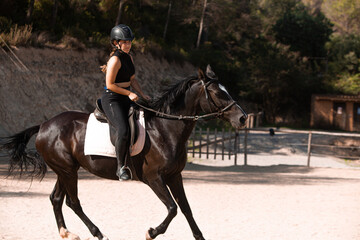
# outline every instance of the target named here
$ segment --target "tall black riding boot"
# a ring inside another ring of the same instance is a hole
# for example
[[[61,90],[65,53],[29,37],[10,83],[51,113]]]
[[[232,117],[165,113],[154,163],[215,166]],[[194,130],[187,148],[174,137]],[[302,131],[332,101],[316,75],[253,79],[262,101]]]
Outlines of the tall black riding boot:
[[[116,147],[117,160],[118,164],[117,173],[116,173],[119,178],[120,181],[131,180],[132,176],[131,177],[131,172],[130,168],[126,166],[126,163],[129,157],[128,150],[128,144],[124,143],[124,140],[122,145],[121,142],[119,147]]]

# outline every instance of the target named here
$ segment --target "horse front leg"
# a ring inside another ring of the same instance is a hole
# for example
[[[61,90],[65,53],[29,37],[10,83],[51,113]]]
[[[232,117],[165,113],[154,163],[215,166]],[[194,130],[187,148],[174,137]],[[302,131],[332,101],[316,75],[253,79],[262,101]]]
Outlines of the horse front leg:
[[[167,183],[169,187],[171,192],[176,200],[182,212],[186,218],[189,224],[192,231],[193,235],[196,240],[205,240],[205,239],[202,234],[193,217],[193,215],[189,204],[184,190],[183,183],[182,175],[179,173],[179,174],[171,178]]]
[[[146,234],[146,240],[150,240],[154,239],[160,234],[166,233],[165,232],[173,218],[176,216],[177,212],[177,206],[170,193],[168,189],[162,179],[160,175],[155,179],[147,182],[150,187],[158,197],[165,205],[167,207],[168,213],[167,217],[165,219],[159,226],[154,229],[150,228]]]

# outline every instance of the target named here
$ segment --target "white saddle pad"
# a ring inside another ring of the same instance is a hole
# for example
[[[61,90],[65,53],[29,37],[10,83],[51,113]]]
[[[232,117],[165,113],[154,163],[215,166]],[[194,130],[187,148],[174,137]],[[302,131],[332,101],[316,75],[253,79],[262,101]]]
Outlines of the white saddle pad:
[[[110,137],[109,124],[98,121],[93,113],[91,113],[88,120],[85,139],[84,150],[85,155],[95,155],[112,157],[116,157],[115,147],[111,142]],[[144,112],[140,110],[139,119],[137,122],[139,129],[139,135],[136,142],[130,150],[130,155],[134,156],[140,153],[144,146],[146,133],[145,131],[145,127]]]

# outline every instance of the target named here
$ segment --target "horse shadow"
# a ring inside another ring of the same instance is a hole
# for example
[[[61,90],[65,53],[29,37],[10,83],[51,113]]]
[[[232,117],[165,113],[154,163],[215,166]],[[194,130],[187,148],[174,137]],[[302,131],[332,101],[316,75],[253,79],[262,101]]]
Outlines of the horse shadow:
[[[357,182],[358,179],[344,177],[332,176],[331,173],[325,175],[317,172],[315,168],[297,165],[283,165],[261,166],[253,166],[249,165],[245,166],[210,166],[193,163],[188,163],[183,173],[184,181],[190,183],[202,183],[238,185],[306,185],[329,184],[334,184],[342,181],[349,182]]]
[[[313,185],[321,183],[328,184],[332,184],[341,182],[346,182],[359,181],[357,179],[342,177],[326,176],[317,174],[316,169],[311,167],[296,165],[283,165],[261,166],[245,165],[239,166],[212,166],[188,162],[185,167],[184,171],[182,173],[185,184],[201,183],[202,184],[218,184],[241,185]],[[4,157],[0,157],[0,179],[4,179],[8,178],[8,160]],[[100,180],[101,178],[94,175],[81,168],[78,172],[79,180]],[[56,179],[56,174],[50,168],[45,178],[48,179]],[[34,181],[25,175],[22,178],[23,181]],[[23,194],[20,192],[19,196]]]

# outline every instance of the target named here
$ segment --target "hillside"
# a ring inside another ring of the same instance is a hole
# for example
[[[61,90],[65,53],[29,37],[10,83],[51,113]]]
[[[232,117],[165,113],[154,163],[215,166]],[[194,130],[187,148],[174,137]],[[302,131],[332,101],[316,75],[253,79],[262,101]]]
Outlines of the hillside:
[[[11,54],[6,55],[3,51],[0,55],[0,136],[11,134],[22,130],[28,127],[39,124],[59,113],[69,110],[78,110],[88,112],[94,111],[95,100],[100,97],[105,81],[105,76],[98,67],[107,61],[108,53],[98,49],[92,49],[81,51],[67,49],[63,50],[44,48],[20,48],[13,51],[30,71],[18,68],[10,58]],[[182,65],[170,63],[164,59],[157,59],[149,54],[133,53],[137,73],[137,77],[144,91],[150,96],[154,96],[161,86],[196,73],[196,68],[190,64],[186,63]]]

